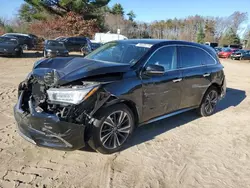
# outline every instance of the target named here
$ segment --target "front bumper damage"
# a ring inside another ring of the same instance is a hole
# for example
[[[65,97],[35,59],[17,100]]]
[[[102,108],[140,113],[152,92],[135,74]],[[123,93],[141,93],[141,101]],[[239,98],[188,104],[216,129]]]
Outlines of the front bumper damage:
[[[23,100],[23,96],[24,90],[20,95],[17,103],[14,108],[14,115],[17,122],[17,126],[19,134],[25,139],[30,142],[39,146],[47,147],[56,149],[65,150],[74,150],[79,149],[85,146],[84,139],[84,134],[86,126],[82,124],[76,124],[60,120],[56,115],[43,112],[37,112],[33,105],[31,99],[29,102],[29,109],[30,113],[26,112],[22,109]]]

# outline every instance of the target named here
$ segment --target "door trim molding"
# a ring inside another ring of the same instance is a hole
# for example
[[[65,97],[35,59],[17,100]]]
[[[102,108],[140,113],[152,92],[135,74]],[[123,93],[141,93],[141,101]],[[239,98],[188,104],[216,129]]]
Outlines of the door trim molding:
[[[157,117],[150,120],[142,123],[138,125],[140,126],[152,123],[163,119],[177,115],[194,109],[197,107],[190,107],[192,108],[187,108],[183,109],[167,114],[166,114],[162,116]]]

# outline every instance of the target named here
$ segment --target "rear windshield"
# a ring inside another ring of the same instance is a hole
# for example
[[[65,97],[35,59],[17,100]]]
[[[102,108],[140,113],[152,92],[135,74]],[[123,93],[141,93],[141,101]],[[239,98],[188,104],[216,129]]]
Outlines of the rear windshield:
[[[87,54],[86,58],[96,60],[110,62],[123,63],[132,65],[136,63],[143,55],[145,55],[152,45],[150,44],[133,43],[113,42],[109,42],[99,48],[88,55]]]
[[[64,47],[64,44],[62,42],[56,41],[48,41],[47,44],[47,46],[56,47]]]
[[[0,43],[5,44],[18,44],[18,41],[15,39],[10,38],[0,37]]]

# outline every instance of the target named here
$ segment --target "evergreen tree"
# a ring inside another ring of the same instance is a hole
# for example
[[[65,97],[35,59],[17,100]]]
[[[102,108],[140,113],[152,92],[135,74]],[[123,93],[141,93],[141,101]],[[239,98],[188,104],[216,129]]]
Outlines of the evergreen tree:
[[[222,38],[220,42],[221,45],[229,45],[236,44],[236,45],[240,44],[240,39],[238,35],[234,31],[231,27]]]
[[[117,3],[112,7],[111,12],[112,14],[124,16],[124,9],[120,3]]]
[[[204,43],[205,35],[204,30],[201,24],[200,23],[199,29],[197,33],[197,39],[196,37],[197,42],[203,44]]]
[[[134,20],[136,17],[135,13],[131,10],[127,15],[128,15],[130,21],[134,21]]]
[[[26,0],[24,1],[28,4],[27,5],[23,5],[19,12],[19,16],[24,19],[29,20],[30,18],[26,16],[28,15],[30,11],[38,12],[39,14],[45,12],[54,15],[64,16],[65,15],[69,12],[73,12],[82,15],[85,19],[89,19],[96,18],[95,14],[96,10],[107,5],[110,1],[111,0],[58,0]]]

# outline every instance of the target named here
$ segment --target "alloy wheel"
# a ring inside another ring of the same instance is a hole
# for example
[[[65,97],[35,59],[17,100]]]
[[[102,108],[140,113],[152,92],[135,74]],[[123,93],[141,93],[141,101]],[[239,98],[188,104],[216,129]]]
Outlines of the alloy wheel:
[[[108,149],[114,149],[121,146],[127,139],[130,133],[131,133],[131,129],[132,119],[130,115],[124,111],[115,111],[107,117],[103,123],[101,128],[100,131],[100,140],[103,146]]]
[[[215,109],[216,105],[218,101],[218,93],[214,90],[212,90],[207,96],[205,103],[205,109],[207,114],[212,114]]]

